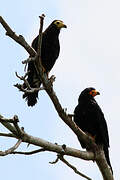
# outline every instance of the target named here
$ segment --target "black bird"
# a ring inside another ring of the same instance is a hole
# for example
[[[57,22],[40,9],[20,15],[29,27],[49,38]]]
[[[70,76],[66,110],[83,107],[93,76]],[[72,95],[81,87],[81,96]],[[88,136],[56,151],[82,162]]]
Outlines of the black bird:
[[[41,56],[42,65],[46,73],[48,74],[53,67],[59,55],[60,49],[59,39],[59,35],[61,28],[67,28],[67,26],[62,22],[64,21],[58,20],[54,20],[43,33],[42,36]],[[33,62],[29,62],[28,66],[28,70],[29,72],[27,80],[31,87],[34,88],[39,88],[41,84],[41,82],[37,75],[35,67]],[[33,106],[37,103],[38,93],[39,92],[36,92],[31,94],[29,93],[25,93],[23,94],[23,98],[25,98],[27,102],[28,106]],[[35,50],[37,53],[38,47],[38,42],[39,36],[38,36],[33,40],[32,45],[32,46]],[[27,85],[23,84],[23,87],[26,88],[26,86]]]
[[[111,170],[113,174],[112,168],[109,157],[109,149],[108,151],[109,145],[109,139],[108,130],[105,118],[103,113],[101,109],[98,104],[94,98],[95,96],[100,94],[99,92],[94,89],[95,88],[89,87],[91,88],[86,88],[86,89],[82,91],[78,99],[78,104],[76,107],[74,111],[74,120],[78,127],[82,130],[89,135],[90,135],[95,138],[94,139],[97,145],[102,145],[107,162],[111,169]],[[82,147],[82,148],[86,148],[85,144],[78,138]]]

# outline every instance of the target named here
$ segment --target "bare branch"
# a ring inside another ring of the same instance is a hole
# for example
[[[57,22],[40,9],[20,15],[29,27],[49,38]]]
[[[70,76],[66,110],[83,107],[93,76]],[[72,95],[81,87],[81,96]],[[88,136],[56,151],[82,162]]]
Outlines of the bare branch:
[[[29,58],[23,61],[22,60],[22,64],[27,64],[32,61],[34,62],[36,58],[37,57],[29,57]]]
[[[43,148],[40,149],[28,152],[22,152],[14,151],[10,153],[12,154],[19,154],[28,155],[32,155],[37,153],[47,151]]]
[[[41,82],[41,78],[40,78],[42,74],[42,77],[45,71],[44,67],[42,66],[41,55],[41,50],[42,40],[42,36],[43,24],[45,15],[43,13],[40,17],[39,15],[40,19],[40,27],[39,31],[38,46],[36,59],[34,63],[35,68],[37,73],[38,78]]]
[[[58,154],[56,160],[52,162],[48,162],[51,164],[55,164],[60,160],[64,163],[69,167],[72,169],[73,169],[74,172],[79,175],[89,180],[93,180],[82,173],[77,170],[77,168],[72,165],[67,161],[65,160],[62,154]]]
[[[0,122],[13,123],[14,123],[14,120],[12,119],[0,118]]]
[[[0,136],[7,137],[12,137],[16,138],[16,136],[14,134],[10,133],[0,133]]]
[[[75,149],[67,147],[66,146],[65,144],[63,149],[63,144],[61,147],[60,145],[51,143],[39,138],[34,137],[29,135],[24,132],[23,131],[22,141],[27,143],[42,147],[44,147],[42,148],[46,150],[44,151],[49,151],[58,153],[59,154],[66,155],[79,158],[86,160],[95,160],[94,158],[94,154],[92,152],[88,152],[82,151]],[[104,154],[100,154],[101,151],[98,152],[100,153],[96,155],[97,160],[96,158],[97,165],[98,163],[100,168],[101,166],[101,169],[104,165],[104,172],[102,169],[101,171],[105,173],[103,174],[105,178],[105,180],[114,180],[113,179],[111,174],[110,176],[111,172],[110,174],[110,169],[109,169],[105,159]],[[18,139],[20,138],[16,136],[17,132],[15,132],[15,136],[11,135],[10,136],[14,138],[18,138]],[[11,125],[10,127],[8,126],[4,126],[7,128],[11,130]],[[107,177],[106,176],[106,172],[107,173],[110,175],[108,176],[107,174]],[[5,123],[5,125],[8,124],[10,123]],[[109,179],[107,178],[108,177],[110,177]],[[64,148],[64,152],[63,150]],[[3,125],[3,122],[2,123]]]
[[[41,52],[42,38],[43,24],[45,16],[43,13],[40,17],[39,15],[40,20],[40,24],[39,35],[38,44],[38,48],[37,53],[38,51],[38,56],[42,57],[41,56]]]
[[[29,83],[28,82],[26,78],[27,77],[29,72],[28,72],[23,76],[19,76],[17,72],[15,73],[18,78],[23,81],[24,81],[25,86],[26,84],[27,89],[23,87],[23,83],[21,86],[21,84],[17,84],[13,85],[16,87],[21,91],[27,93],[33,93],[37,92],[41,90],[44,90],[44,87],[36,88],[31,88]]]
[[[0,151],[0,156],[5,156],[12,153],[12,151],[13,153],[15,149],[16,150],[18,148],[22,141],[20,138],[15,145],[9,149],[3,152],[4,151]]]
[[[13,125],[12,125],[7,121],[11,121],[11,119],[7,119],[2,117],[4,116],[0,116],[0,120],[1,124],[5,127],[11,132],[15,135],[17,135],[16,129],[15,129]],[[14,121],[13,118],[12,120]]]
[[[21,80],[24,81],[25,84],[28,89],[31,90],[32,89],[29,84],[27,80],[26,79],[27,75],[28,76],[29,71],[23,76],[19,76],[17,72],[15,72],[16,76]],[[23,87],[20,88],[25,89]]]
[[[49,142],[44,140],[40,138],[34,137],[30,135],[26,134],[28,133],[23,132],[23,136],[21,137],[23,142],[27,142],[26,143],[35,145],[41,147],[47,151],[54,152],[61,154],[62,154],[75,157],[80,158],[86,160],[94,160],[94,154],[91,152],[81,151],[73,148],[67,147],[65,149],[63,153],[63,146]],[[18,137],[16,130],[15,132],[15,136],[14,134],[10,134],[0,133],[0,135],[16,138],[20,139],[19,138],[19,135]],[[9,131],[9,126],[7,126],[5,127],[8,128]],[[11,131],[11,126],[10,129]]]
[[[58,155],[58,159],[59,159],[65,164],[72,169],[73,169],[74,172],[79,175],[87,179],[88,180],[92,180],[92,179],[85,175],[79,171],[78,171],[76,167],[72,165],[66,160],[65,159],[63,156],[64,155]]]
[[[15,120],[13,118],[11,119],[4,118],[4,117],[0,115],[0,122],[13,123],[15,122]],[[16,119],[16,122],[19,122],[19,121],[20,120]]]
[[[68,147],[65,148],[64,153],[63,150],[63,146],[55,144],[52,143],[44,140],[40,138],[34,137],[30,135],[29,135],[26,133],[24,133],[24,135],[22,139],[23,141],[24,142],[38,146],[42,147],[47,151],[55,152],[61,154],[61,153],[65,155],[71,156],[79,158],[86,160],[94,160],[94,154],[91,152],[82,151]]]
[[[36,58],[36,56],[34,57],[30,57],[27,59],[23,61],[22,60],[22,64],[25,64],[24,71],[26,71],[27,65],[29,62],[35,62]]]
[[[16,75],[19,79],[24,81],[25,79],[28,75],[29,71],[23,76],[19,76],[17,72],[15,72]]]
[[[31,88],[31,90],[25,89],[24,90],[23,85],[19,84],[18,84],[13,85],[19,89],[19,90],[23,92],[27,93],[31,94],[29,93],[34,93],[42,90],[46,90],[45,89],[44,87],[36,88]]]
[[[48,163],[52,164],[55,164],[59,161],[59,157],[57,156],[56,160]]]

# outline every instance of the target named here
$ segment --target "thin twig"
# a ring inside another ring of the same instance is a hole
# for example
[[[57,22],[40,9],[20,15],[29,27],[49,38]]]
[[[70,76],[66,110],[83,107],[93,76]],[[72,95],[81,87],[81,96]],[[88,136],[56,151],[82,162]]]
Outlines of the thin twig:
[[[16,76],[21,80],[23,80],[27,77],[29,72],[28,72],[23,76],[19,76],[17,72],[15,72]]]
[[[22,141],[23,140],[19,139],[16,144],[12,147],[5,151],[0,151],[0,156],[5,156],[12,153],[12,151],[13,153],[15,149],[16,150],[18,148]]]
[[[16,129],[15,129],[13,125],[11,125],[11,122],[10,124],[11,121],[12,120],[12,122],[13,124],[13,120],[14,119],[7,119],[2,116],[0,116],[0,123],[5,127],[11,132],[15,135],[17,135]],[[8,121],[9,121],[10,121],[9,123]]]
[[[14,123],[14,120],[12,119],[0,118],[0,122],[10,123]]]
[[[17,138],[16,137],[14,134],[10,133],[0,133],[0,136],[9,137]]]
[[[17,83],[18,84],[13,85],[16,87],[21,91],[25,93],[30,93],[28,94],[33,93],[38,92],[38,91],[46,89],[44,87],[36,88],[31,88],[29,83],[28,82],[26,78],[27,77],[29,72],[28,72],[23,76],[19,76],[17,72],[15,72],[16,76],[21,80],[24,81],[25,84],[27,88],[24,88],[22,83],[22,85]]]
[[[18,88],[20,91],[31,94],[37,92],[41,90],[45,90],[45,88],[44,87],[36,88],[31,88],[31,90],[25,89],[24,90],[23,85],[19,84],[15,84],[14,86]]]
[[[13,118],[11,119],[4,118],[1,114],[0,117],[0,122],[13,123],[14,123],[14,119]],[[20,122],[18,121],[20,120],[16,119],[17,122]]]
[[[37,153],[47,151],[43,148],[40,149],[28,152],[24,152],[14,151],[10,153],[12,154],[19,154],[28,155],[32,155]]]
[[[55,164],[59,161],[59,157],[57,156],[56,160],[48,163],[52,164]]]
[[[36,56],[34,57],[30,57],[27,59],[23,61],[22,60],[22,64],[25,64],[24,70],[26,73],[27,65],[30,61],[31,62],[35,62],[36,58]]]
[[[92,179],[85,175],[79,171],[78,171],[76,167],[72,165],[66,160],[65,159],[63,156],[64,155],[58,155],[58,158],[69,167],[72,169],[73,169],[74,172],[79,175],[87,179],[88,180],[92,180]]]
[[[41,77],[40,79],[41,76],[39,75],[43,75],[43,73],[45,70],[43,66],[42,67],[41,54],[41,50],[42,40],[42,36],[43,24],[45,15],[43,13],[40,17],[39,15],[40,19],[40,26],[39,33],[38,44],[37,55],[36,62],[35,60],[34,64],[37,74],[38,78],[41,82]]]
[[[15,72],[16,76],[21,80],[24,81],[25,84],[28,89],[31,90],[32,89],[29,84],[26,78],[28,76],[29,72],[29,71],[23,76],[19,76],[17,72]]]
[[[27,64],[32,61],[33,62],[34,62],[36,57],[30,57],[27,59],[22,61],[22,64]]]
[[[38,47],[37,51],[39,56],[41,57],[41,52],[42,38],[43,24],[45,16],[43,13],[40,17],[39,15],[40,20],[40,24],[39,35],[38,43]]]

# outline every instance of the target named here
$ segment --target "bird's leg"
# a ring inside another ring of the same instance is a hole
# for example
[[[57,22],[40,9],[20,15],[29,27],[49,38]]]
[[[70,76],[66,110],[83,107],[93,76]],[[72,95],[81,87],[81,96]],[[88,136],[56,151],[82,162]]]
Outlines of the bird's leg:
[[[95,162],[97,156],[98,148],[91,149],[91,148],[86,147],[86,151],[91,152],[95,153],[94,154],[94,159],[91,161]]]

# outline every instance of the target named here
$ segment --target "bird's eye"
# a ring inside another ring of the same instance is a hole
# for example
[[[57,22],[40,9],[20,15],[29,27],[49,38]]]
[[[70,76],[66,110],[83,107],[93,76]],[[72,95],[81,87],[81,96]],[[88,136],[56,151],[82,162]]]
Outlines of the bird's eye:
[[[56,24],[57,24],[61,23],[57,21]]]
[[[94,95],[94,91],[92,90],[88,93],[93,96]]]

